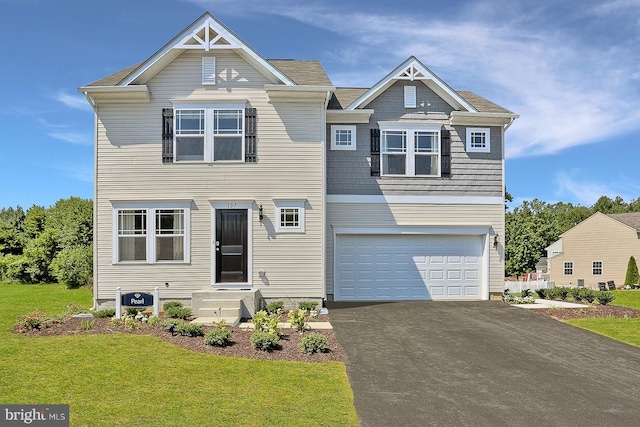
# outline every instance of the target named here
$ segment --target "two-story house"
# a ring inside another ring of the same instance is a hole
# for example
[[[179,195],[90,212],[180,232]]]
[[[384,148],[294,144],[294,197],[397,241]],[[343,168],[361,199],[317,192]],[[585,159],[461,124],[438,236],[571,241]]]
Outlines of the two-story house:
[[[199,309],[212,292],[248,291],[253,297],[244,300],[250,314],[259,299],[302,300],[488,299],[491,292],[500,293],[503,281],[504,185],[504,132],[518,116],[470,92],[454,90],[412,56],[370,88],[335,88],[318,61],[267,60],[207,12],[145,61],[80,88],[95,110],[95,229],[94,290],[96,305],[112,303],[116,289],[146,291],[161,286],[162,299],[181,299]]]

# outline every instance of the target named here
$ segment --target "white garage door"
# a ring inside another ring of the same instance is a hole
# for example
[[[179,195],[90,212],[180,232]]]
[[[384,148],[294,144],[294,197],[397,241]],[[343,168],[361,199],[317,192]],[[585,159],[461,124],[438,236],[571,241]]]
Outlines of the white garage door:
[[[479,236],[419,235],[360,235],[340,234],[336,236],[335,263],[334,297],[336,301],[361,300],[460,299],[481,299],[483,237]]]

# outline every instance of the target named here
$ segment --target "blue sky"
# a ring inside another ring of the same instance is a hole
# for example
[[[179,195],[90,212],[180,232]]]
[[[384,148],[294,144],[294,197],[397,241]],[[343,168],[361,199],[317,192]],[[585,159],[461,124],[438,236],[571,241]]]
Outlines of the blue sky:
[[[415,56],[455,89],[473,91],[521,115],[507,133],[506,180],[516,205],[526,198],[590,205],[602,195],[620,196],[629,201],[640,196],[640,88],[640,0],[541,1],[537,0],[390,1],[362,0],[281,0],[259,1],[213,0],[0,0],[0,35],[1,43],[0,90],[4,104],[0,112],[0,207],[41,205],[48,206],[67,196],[93,197],[93,113],[77,88],[147,58],[207,10],[267,58],[319,59],[336,86],[369,87],[411,55]]]

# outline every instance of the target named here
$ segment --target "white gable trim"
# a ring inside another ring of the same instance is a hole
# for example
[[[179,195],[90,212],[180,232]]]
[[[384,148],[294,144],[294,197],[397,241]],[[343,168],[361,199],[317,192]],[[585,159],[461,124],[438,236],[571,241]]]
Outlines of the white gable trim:
[[[186,49],[201,49],[205,51],[212,49],[230,49],[234,50],[250,63],[264,74],[270,77],[275,83],[279,81],[288,86],[292,86],[296,84],[270,63],[256,51],[210,14],[206,12],[199,18],[148,59],[131,74],[124,79],[118,86],[126,86],[132,83],[140,84],[147,82],[143,75],[148,74],[153,75]],[[218,35],[212,39],[208,37],[211,29]],[[197,34],[205,28],[205,39],[201,38]]]
[[[430,70],[425,66],[415,57],[411,56],[405,61],[347,107],[346,110],[353,110],[357,108],[365,106],[398,80],[421,81],[432,89],[448,103],[457,109],[461,108],[470,112],[477,112],[477,110]]]

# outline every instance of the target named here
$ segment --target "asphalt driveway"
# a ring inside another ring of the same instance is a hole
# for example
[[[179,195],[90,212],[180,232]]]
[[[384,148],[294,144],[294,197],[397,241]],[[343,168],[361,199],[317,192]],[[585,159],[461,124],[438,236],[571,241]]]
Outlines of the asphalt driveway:
[[[339,341],[345,350],[347,371],[354,394],[355,404],[362,426],[625,426],[640,425],[640,349],[562,323],[525,310],[494,301],[478,302],[413,302],[355,304],[329,303],[330,317]]]

